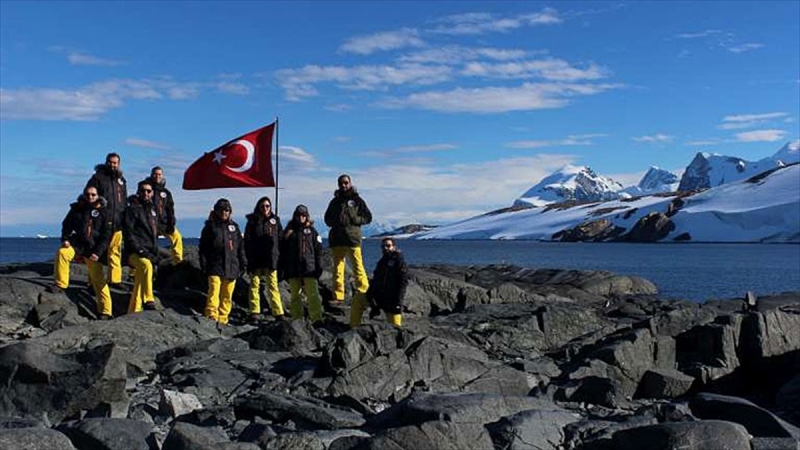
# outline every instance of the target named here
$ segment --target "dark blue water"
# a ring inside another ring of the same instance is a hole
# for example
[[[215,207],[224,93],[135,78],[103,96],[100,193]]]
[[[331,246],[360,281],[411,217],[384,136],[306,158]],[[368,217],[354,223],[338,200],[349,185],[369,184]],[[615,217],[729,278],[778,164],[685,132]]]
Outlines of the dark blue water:
[[[429,264],[440,263],[462,265],[512,264],[524,267],[605,270],[621,274],[641,276],[655,283],[663,297],[696,300],[741,298],[748,289],[760,294],[800,290],[800,245],[788,244],[693,244],[547,243],[531,241],[399,241],[399,247],[404,253],[409,264]],[[51,261],[59,244],[58,239],[0,238],[0,263]],[[380,255],[379,240],[366,240],[363,247],[365,263],[370,273]],[[197,245],[197,239],[186,239],[186,245]]]

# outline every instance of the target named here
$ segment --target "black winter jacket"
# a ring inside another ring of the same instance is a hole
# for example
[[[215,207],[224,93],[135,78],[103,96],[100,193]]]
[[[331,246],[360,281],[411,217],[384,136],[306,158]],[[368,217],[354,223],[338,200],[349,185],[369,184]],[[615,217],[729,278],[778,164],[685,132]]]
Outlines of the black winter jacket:
[[[374,300],[381,309],[386,312],[396,314],[400,313],[405,303],[405,295],[408,283],[408,269],[404,257],[400,251],[395,251],[383,256],[377,264],[373,274],[373,278],[369,285],[368,297]]]
[[[124,261],[127,261],[130,256],[135,254],[141,257],[149,259],[152,263],[156,263],[159,254],[157,240],[158,236],[157,227],[157,215],[154,206],[152,202],[142,200],[138,196],[134,195],[128,199],[128,207],[126,208],[122,227],[124,244]]]
[[[70,209],[62,222],[61,241],[68,241],[75,250],[77,254],[87,258],[94,254],[100,257],[106,252],[111,236],[111,229],[108,225],[106,201],[103,197],[98,197],[95,202],[91,202],[81,194],[76,201],[70,205]]]
[[[362,237],[361,226],[371,223],[372,215],[366,203],[360,196],[354,186],[349,191],[338,190],[334,191],[334,197],[329,204],[324,215],[325,223],[330,227],[329,238],[329,246],[334,247],[340,246],[349,247],[360,247]]]
[[[245,251],[248,263],[248,269],[252,272],[259,269],[277,270],[279,261],[280,249],[280,240],[283,233],[283,228],[280,219],[277,215],[271,214],[267,217],[262,214],[251,213],[246,216],[247,220],[245,231]]]
[[[199,247],[200,267],[207,276],[218,276],[229,280],[237,278],[247,270],[247,259],[245,254],[242,235],[238,224],[232,220],[225,222],[219,220],[213,211],[201,232]]]
[[[123,224],[124,212],[126,208],[127,194],[127,187],[126,180],[121,171],[114,171],[104,164],[100,164],[95,167],[95,173],[87,182],[87,187],[94,187],[98,190],[98,195],[104,197],[107,202],[108,215],[107,219],[110,223],[113,231],[121,230]]]
[[[322,264],[321,260],[322,250],[322,240],[317,231],[313,226],[312,222],[307,222],[307,227],[293,219],[287,225],[281,245],[280,256],[280,265],[281,279],[304,278],[319,278],[322,273]]]
[[[156,209],[158,221],[158,229],[159,235],[171,234],[175,231],[176,221],[174,209],[174,201],[170,190],[166,188],[165,182],[158,183],[151,178],[148,178],[152,185],[154,191],[153,200]]]

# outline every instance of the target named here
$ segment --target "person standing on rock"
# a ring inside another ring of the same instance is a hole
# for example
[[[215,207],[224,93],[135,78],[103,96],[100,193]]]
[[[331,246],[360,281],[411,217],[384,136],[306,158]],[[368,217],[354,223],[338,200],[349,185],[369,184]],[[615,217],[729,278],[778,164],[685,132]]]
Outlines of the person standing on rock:
[[[95,165],[95,173],[87,182],[86,187],[95,187],[99,196],[105,198],[107,202],[107,220],[111,230],[111,237],[107,252],[108,274],[108,282],[114,284],[122,283],[122,243],[123,239],[122,224],[128,196],[126,180],[121,170],[121,160],[119,154],[111,152],[106,155],[105,164]]]
[[[283,229],[280,219],[271,209],[272,202],[269,197],[265,196],[257,201],[253,212],[247,215],[244,240],[245,251],[251,278],[249,297],[250,322],[258,322],[261,312],[261,286],[264,282],[272,315],[277,318],[283,318],[284,312],[278,282],[278,266],[280,251],[280,240],[283,233]]]
[[[155,205],[158,218],[158,234],[167,238],[170,242],[170,247],[173,264],[179,264],[183,259],[183,246],[182,237],[176,226],[176,222],[173,197],[171,191],[166,188],[166,180],[163,174],[163,168],[156,166],[151,169],[151,173],[149,180],[152,184],[154,191],[153,203]]]
[[[158,261],[159,248],[157,242],[158,235],[157,214],[153,203],[154,189],[150,180],[142,180],[137,185],[137,194],[132,196],[128,200],[128,206],[125,211],[122,230],[124,235],[124,251],[128,263],[134,271],[134,281],[128,308],[128,313],[140,312],[144,310],[155,310],[155,300],[153,287],[154,271]]]
[[[244,247],[242,234],[238,225],[232,218],[232,210],[231,203],[226,198],[220,198],[215,204],[201,232],[199,247],[200,268],[208,276],[208,288],[207,299],[203,315],[225,326],[228,322],[232,306],[232,298],[237,278],[247,270],[247,260]]]
[[[366,307],[366,293],[369,286],[368,278],[363,263],[361,248],[362,235],[361,226],[371,223],[372,215],[365,201],[361,198],[351,180],[350,175],[343,174],[338,177],[338,188],[334,193],[334,197],[330,202],[324,215],[325,223],[330,227],[329,240],[333,258],[334,286],[334,298],[337,304],[343,304],[345,293],[345,258],[349,259],[355,278],[355,291],[351,308],[351,316],[354,314],[360,317]]]
[[[402,314],[408,282],[408,268],[403,255],[397,247],[394,238],[386,237],[381,242],[382,256],[375,268],[368,292],[368,298],[375,303],[377,307],[384,312],[388,322],[397,327],[402,326]],[[360,325],[361,317],[351,316],[351,327]]]
[[[82,258],[88,269],[88,279],[95,293],[96,301],[96,310],[101,320],[107,320],[112,318],[112,301],[100,258],[107,250],[111,234],[111,229],[108,224],[106,204],[106,200],[98,195],[96,187],[86,187],[76,201],[70,205],[70,210],[62,221],[61,246],[57,252],[55,263],[55,284],[47,290],[53,292],[66,289],[69,285],[70,275],[70,262],[77,257]]]
[[[291,292],[290,312],[293,319],[301,319],[304,315],[304,308],[300,296],[301,287],[308,301],[309,318],[313,323],[322,319],[322,305],[318,289],[318,280],[322,273],[321,255],[322,251],[322,240],[314,226],[307,207],[301,204],[296,207],[292,219],[287,225],[282,243],[280,266],[283,278],[289,281]]]

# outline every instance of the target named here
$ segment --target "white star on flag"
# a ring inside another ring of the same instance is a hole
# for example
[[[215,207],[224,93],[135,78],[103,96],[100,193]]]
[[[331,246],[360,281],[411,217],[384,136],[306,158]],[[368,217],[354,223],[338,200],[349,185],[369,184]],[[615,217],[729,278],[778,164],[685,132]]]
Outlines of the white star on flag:
[[[221,150],[214,153],[214,162],[219,165],[226,157],[227,156],[223,154]]]

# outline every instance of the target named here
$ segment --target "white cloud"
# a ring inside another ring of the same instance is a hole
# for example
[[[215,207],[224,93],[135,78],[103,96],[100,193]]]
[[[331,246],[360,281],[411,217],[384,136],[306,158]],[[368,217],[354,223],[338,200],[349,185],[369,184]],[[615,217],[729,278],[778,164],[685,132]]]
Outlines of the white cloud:
[[[419,37],[419,32],[413,29],[406,28],[395,31],[382,32],[363,36],[358,36],[347,40],[339,49],[343,52],[354,53],[362,55],[368,55],[380,51],[392,50],[407,47],[421,47],[425,45],[424,41]]]
[[[518,49],[506,49],[487,47],[472,48],[454,45],[448,45],[442,47],[426,49],[404,55],[398,58],[398,61],[405,62],[426,63],[449,64],[454,65],[469,61],[485,58],[492,60],[503,61],[518,59],[528,56],[531,52]],[[542,52],[532,52],[537,54]]]
[[[113,79],[94,83],[71,90],[42,88],[0,89],[0,120],[56,120],[87,121],[96,120],[111,110],[122,107],[128,100],[160,100],[166,98],[172,100],[183,100],[198,97],[202,89],[213,86],[222,92],[242,94],[242,88],[230,83],[179,82],[169,79]]]
[[[665,143],[670,142],[674,139],[672,136],[658,133],[654,135],[637,137],[632,138],[635,142],[646,143]]]
[[[171,148],[168,145],[152,141],[142,139],[134,138],[126,138],[123,142],[123,144],[131,146],[147,148],[152,149],[163,150],[167,150]]]
[[[686,145],[691,146],[711,146],[718,145],[722,142],[721,141],[717,139],[700,139],[698,140],[694,140],[688,141],[684,144]]]
[[[107,58],[98,57],[84,52],[73,50],[63,46],[53,46],[49,48],[50,51],[62,54],[66,54],[68,62],[73,65],[100,66],[105,66],[109,67],[122,65],[125,64],[123,61]]]
[[[457,88],[447,91],[432,91],[412,94],[403,98],[391,98],[378,103],[383,107],[396,109],[403,108],[414,108],[437,111],[451,112],[495,113],[502,112],[559,108],[566,106],[569,102],[567,98],[579,95],[593,95],[621,86],[613,84],[540,83],[526,83],[517,87],[486,87],[470,89],[462,88]]]
[[[348,111],[352,109],[352,106],[347,104],[340,103],[338,104],[332,104],[324,106],[324,109],[330,111],[337,112],[341,112]]]
[[[727,34],[725,31],[719,30],[710,29],[699,32],[689,33],[685,33],[679,34],[674,37],[684,39],[691,39],[702,38],[712,36],[719,36],[717,35]]]
[[[787,134],[786,131],[774,129],[765,129],[739,133],[735,135],[737,141],[742,142],[772,142],[784,139]]]
[[[730,46],[726,48],[731,52],[736,53],[740,53],[761,48],[765,45],[758,43],[747,43],[745,44]]]
[[[309,65],[299,69],[283,69],[276,72],[277,81],[285,89],[287,100],[295,100],[318,95],[315,84],[325,82],[335,83],[339,88],[354,90],[383,90],[390,86],[394,86],[410,84],[417,85],[426,85],[438,83],[450,79],[452,69],[446,66],[439,66],[416,64],[403,64],[396,66],[387,65],[375,66],[353,66],[355,67]]]
[[[774,113],[754,114],[746,114],[725,116],[722,123],[716,128],[727,130],[748,128],[776,119],[787,117],[790,114],[783,112],[772,112]]]
[[[77,65],[102,66],[118,66],[124,64],[122,61],[94,56],[83,53],[73,52],[66,55],[70,64]]]
[[[515,141],[507,143],[505,146],[511,148],[525,149],[536,148],[541,148],[557,146],[584,146],[593,145],[592,139],[596,137],[603,137],[607,134],[585,134],[583,135],[571,135],[564,139],[556,140],[535,140]]]
[[[311,154],[301,148],[292,146],[282,146],[280,148],[280,157],[281,161],[285,161],[291,163],[297,163],[311,166],[317,164],[315,157]]]
[[[537,77],[554,81],[569,81],[594,80],[607,77],[610,71],[591,63],[586,69],[577,68],[560,59],[547,59],[545,60],[537,60],[503,63],[498,64],[494,63],[473,62],[466,64],[461,73],[466,76],[478,76],[490,78],[528,79]]]
[[[537,13],[522,14],[506,17],[501,17],[495,14],[483,13],[472,13],[453,15],[438,20],[439,24],[429,31],[436,33],[455,35],[478,35],[493,32],[506,32],[526,26],[551,25],[564,22],[557,10],[550,8],[545,8]]]
[[[220,82],[216,84],[217,90],[223,93],[233,94],[240,95],[247,95],[250,91],[249,87],[241,83],[227,82]]]

